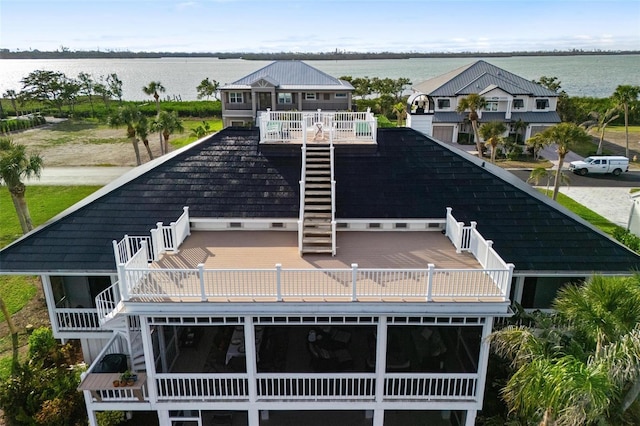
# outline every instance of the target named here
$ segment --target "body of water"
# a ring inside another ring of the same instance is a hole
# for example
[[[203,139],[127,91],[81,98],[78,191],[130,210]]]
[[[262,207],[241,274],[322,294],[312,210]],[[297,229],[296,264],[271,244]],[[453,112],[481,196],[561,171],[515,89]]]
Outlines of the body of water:
[[[620,84],[640,85],[640,55],[590,55],[586,56],[550,56],[483,58],[434,58],[322,61],[304,61],[336,78],[342,76],[392,78],[407,77],[415,84],[448,72],[481,59],[529,80],[536,80],[543,76],[558,77],[564,90],[571,96],[609,97]],[[249,61],[240,59],[190,58],[161,58],[157,59],[93,59],[27,60],[0,59],[0,95],[11,89],[20,91],[22,87],[20,80],[35,70],[48,70],[62,72],[69,77],[76,77],[81,72],[89,73],[95,79],[115,72],[123,82],[123,94],[125,100],[146,100],[151,99],[142,92],[142,87],[153,81],[160,81],[166,90],[162,97],[179,97],[183,100],[196,100],[196,87],[205,78],[216,80],[222,85],[233,82],[266,65],[272,61]]]

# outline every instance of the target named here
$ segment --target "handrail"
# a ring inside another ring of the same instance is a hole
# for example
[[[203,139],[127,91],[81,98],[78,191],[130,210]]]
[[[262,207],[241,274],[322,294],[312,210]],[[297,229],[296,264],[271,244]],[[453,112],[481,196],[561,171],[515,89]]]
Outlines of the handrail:
[[[333,143],[333,132],[330,132],[330,160],[331,192],[331,227],[332,249],[332,255],[335,256],[337,248],[336,239],[336,229],[337,227],[335,217],[336,205],[335,194],[336,190],[335,171],[335,151]]]
[[[322,269],[283,269],[278,266],[267,269],[205,269],[203,265],[195,269],[169,269],[125,268],[127,297],[152,301],[164,298],[205,301],[211,298],[223,301],[246,298],[263,298],[267,301],[334,298],[343,301],[382,301],[388,298],[414,298],[418,301],[429,302],[436,299],[446,301],[458,301],[463,298],[474,300],[491,297],[503,302],[508,300],[507,288],[511,278],[511,269],[437,269],[432,265],[427,269],[390,269],[360,268],[355,264],[350,268]]]
[[[298,245],[299,253],[302,254],[303,246],[304,222],[305,199],[306,183],[306,158],[307,154],[306,137],[307,136],[303,137],[303,141],[301,149],[301,158],[302,156],[301,165],[301,175],[299,183],[300,185],[299,218],[298,223]],[[305,128],[302,132],[306,132]]]

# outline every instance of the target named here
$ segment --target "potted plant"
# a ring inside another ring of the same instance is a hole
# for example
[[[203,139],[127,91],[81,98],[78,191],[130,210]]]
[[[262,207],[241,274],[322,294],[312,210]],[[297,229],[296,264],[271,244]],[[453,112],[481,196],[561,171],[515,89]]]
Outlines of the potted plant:
[[[131,371],[127,370],[121,374],[120,379],[120,385],[123,386],[132,386],[135,382],[137,379],[137,375],[133,374]]]

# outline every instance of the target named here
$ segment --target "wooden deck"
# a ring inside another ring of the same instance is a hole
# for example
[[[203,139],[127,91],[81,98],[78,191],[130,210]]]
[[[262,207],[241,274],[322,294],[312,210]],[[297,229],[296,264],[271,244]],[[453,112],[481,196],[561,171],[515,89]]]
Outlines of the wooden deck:
[[[280,263],[283,268],[314,269],[350,268],[355,262],[359,268],[426,269],[430,263],[441,269],[481,269],[482,267],[470,253],[456,253],[455,248],[447,238],[439,232],[430,231],[420,232],[385,232],[353,231],[337,232],[337,256],[323,255],[299,255],[296,232],[278,231],[195,231],[185,240],[177,254],[166,254],[153,266],[159,268],[196,268],[198,264],[204,264],[205,268],[228,269],[271,268]]]

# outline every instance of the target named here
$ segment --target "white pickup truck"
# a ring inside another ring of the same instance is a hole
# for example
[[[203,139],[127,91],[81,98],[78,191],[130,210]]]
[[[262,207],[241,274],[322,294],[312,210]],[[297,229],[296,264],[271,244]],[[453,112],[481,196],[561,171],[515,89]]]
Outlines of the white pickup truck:
[[[569,166],[569,170],[577,174],[584,176],[589,173],[594,174],[600,174],[611,173],[615,176],[619,176],[623,172],[627,172],[629,165],[629,159],[623,156],[593,156],[583,159],[585,160],[571,162]]]

